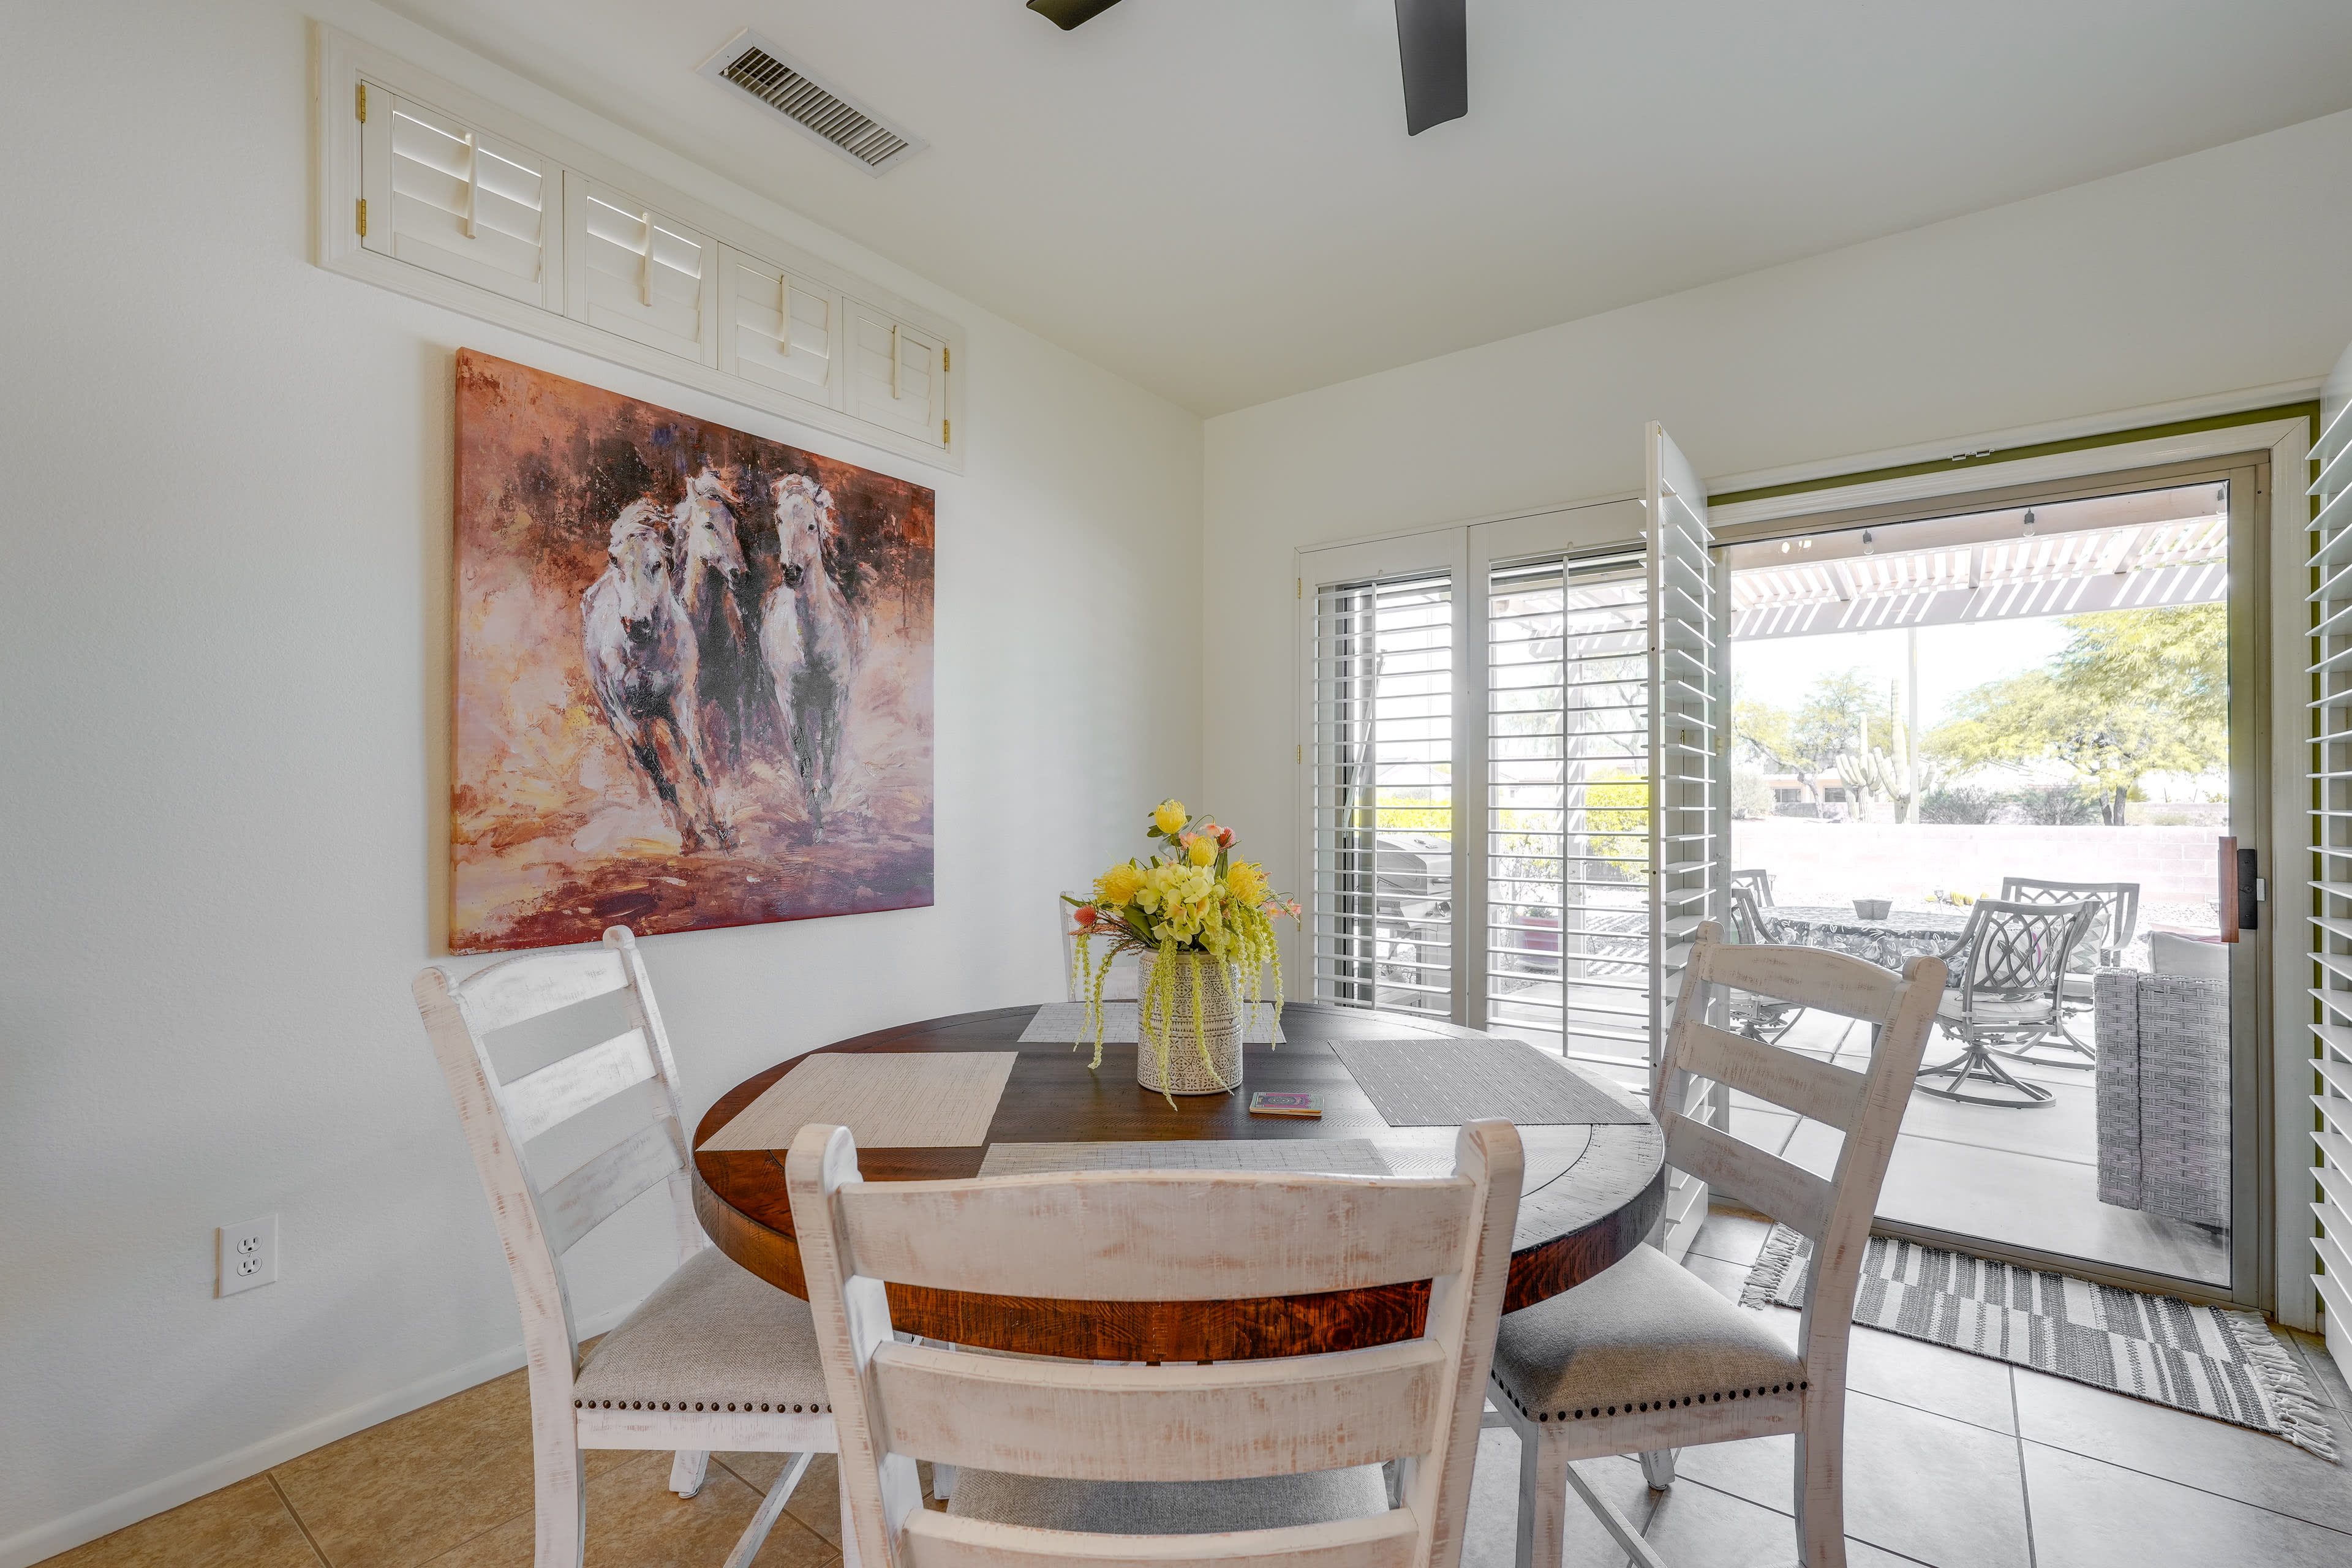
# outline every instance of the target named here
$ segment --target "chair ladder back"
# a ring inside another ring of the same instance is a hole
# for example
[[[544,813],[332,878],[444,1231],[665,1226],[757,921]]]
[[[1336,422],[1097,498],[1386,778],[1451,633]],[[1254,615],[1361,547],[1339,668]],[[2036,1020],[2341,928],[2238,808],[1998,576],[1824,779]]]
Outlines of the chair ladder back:
[[[1879,1196],[1917,1072],[1944,994],[1947,974],[1942,959],[1914,956],[1906,965],[1891,1013],[1878,1031],[1856,1117],[1846,1131],[1828,1187],[1832,1197],[1822,1231],[1814,1238],[1798,1342],[1810,1368],[1843,1367],[1852,1330],[1852,1310]]]
[[[1016,1296],[1034,1295],[1040,1281],[1051,1281],[1061,1299],[1087,1300],[1234,1300],[1370,1288],[1426,1279],[1450,1271],[1475,1219],[1465,1178],[1359,1178],[1300,1173],[1235,1178],[1227,1173],[1092,1171],[950,1181],[857,1183],[836,1195],[849,1271],[909,1287]],[[1234,1263],[1235,1237],[1250,1238],[1249,1262]]]
[[[521,1321],[530,1376],[535,1446],[561,1447],[571,1440],[571,1387],[579,1364],[578,1342],[564,1275],[542,1222],[540,1203],[499,1098],[495,1068],[458,995],[457,983],[439,966],[430,966],[418,974],[411,987],[437,1060],[448,1085],[508,1261]]]
[[[1457,1135],[1455,1175],[1433,1181],[1339,1177],[1101,1172],[947,1183],[864,1184],[846,1129],[803,1128],[786,1160],[794,1223],[834,1405],[851,1531],[868,1568],[1033,1563],[1108,1563],[1190,1561],[1420,1568],[1456,1559],[1504,1289],[1523,1166],[1517,1136],[1506,1122],[1475,1122]],[[937,1288],[1034,1296],[1044,1279],[1065,1300],[1209,1300],[1298,1293],[1297,1279],[1400,1279],[1396,1265],[1337,1254],[1393,1242],[1421,1262],[1433,1288],[1423,1337],[1368,1350],[1203,1366],[1107,1366],[962,1355],[894,1342],[884,1281],[916,1261]],[[1343,1523],[1181,1538],[1045,1531],[924,1511],[914,1473],[914,1458],[1079,1481],[1215,1480],[1327,1470],[1398,1458],[1404,1468],[1402,1508]],[[1179,1279],[1164,1264],[1162,1246],[1209,1279]],[[1336,1219],[1349,1237],[1337,1249],[1320,1232]],[[1434,1229],[1443,1249],[1406,1235],[1415,1226]],[[877,1201],[907,1187],[927,1189],[904,1204]],[[1353,1209],[1328,1200],[1351,1186]],[[1002,1254],[1028,1254],[1008,1273]],[[1255,1188],[1268,1201],[1234,1201]]]
[[[1721,943],[1719,938],[1710,944],[1709,972],[1704,978],[1712,984],[1874,1023],[1882,1023],[1891,1011],[1898,977],[1864,960],[1810,947],[1774,944],[1745,945]]]
[[[554,1367],[560,1329],[565,1386],[579,1357],[561,1256],[590,1230],[659,1181],[670,1182],[683,1260],[705,1242],[692,1214],[686,1142],[668,1043],[632,932],[617,925],[604,932],[604,951],[528,954],[497,963],[458,982],[437,964],[420,973],[412,989],[454,1098],[508,1257],[533,1365]],[[503,1084],[486,1045],[488,1034],[614,992],[621,992],[632,1028]],[[641,1085],[646,1097],[647,1120],[635,1130],[557,1181],[542,1184],[535,1176],[526,1146],[531,1140],[613,1097]]]
[[[1847,1131],[1856,1123],[1864,1103],[1867,1075],[1695,1020],[1679,1031],[1673,1050],[1683,1069],[1791,1110],[1805,1118]]]

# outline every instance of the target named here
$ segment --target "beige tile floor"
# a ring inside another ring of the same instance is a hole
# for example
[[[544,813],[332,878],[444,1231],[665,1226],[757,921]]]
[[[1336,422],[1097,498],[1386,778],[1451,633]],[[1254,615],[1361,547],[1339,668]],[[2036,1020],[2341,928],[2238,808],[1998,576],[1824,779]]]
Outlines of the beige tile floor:
[[[1856,1329],[1849,1412],[1847,1515],[1853,1568],[2207,1568],[2244,1562],[2285,1568],[2352,1564],[2352,1474],[2266,1436],[1894,1335]],[[51,1560],[50,1568],[530,1568],[532,1542],[527,1390],[517,1372],[370,1429]],[[1631,1459],[1601,1460],[1584,1468],[1678,1568],[1748,1568],[1793,1561],[1789,1440],[1767,1439],[1685,1451],[1675,1487],[1650,1492]],[[701,1494],[688,1501],[667,1491],[667,1454],[592,1454],[588,1510],[590,1568],[715,1568],[781,1467],[780,1456],[718,1454]],[[1482,1434],[1463,1568],[1507,1568],[1514,1552],[1517,1439],[1498,1429]],[[757,1561],[761,1568],[818,1568],[839,1562],[835,1464],[820,1457],[795,1492]],[[1719,1211],[1698,1238],[1689,1267],[1734,1299],[1768,1227],[1752,1217]],[[2352,1453],[2352,1392],[2311,1339],[2296,1338],[2347,1453]],[[1570,1508],[1568,1565],[1620,1564],[1623,1559],[1580,1509]],[[1796,1313],[1767,1314],[1792,1335]]]

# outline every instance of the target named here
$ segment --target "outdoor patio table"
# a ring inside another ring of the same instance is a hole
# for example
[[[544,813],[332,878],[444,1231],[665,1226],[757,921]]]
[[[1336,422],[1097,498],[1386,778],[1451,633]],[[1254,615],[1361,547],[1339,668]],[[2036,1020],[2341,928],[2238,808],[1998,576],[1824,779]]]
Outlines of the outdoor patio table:
[[[1969,910],[1950,906],[1895,908],[1885,920],[1865,920],[1856,915],[1851,904],[1840,906],[1780,905],[1761,911],[1787,942],[1841,952],[1895,969],[1912,956],[1940,956],[1955,945],[1968,923]]]

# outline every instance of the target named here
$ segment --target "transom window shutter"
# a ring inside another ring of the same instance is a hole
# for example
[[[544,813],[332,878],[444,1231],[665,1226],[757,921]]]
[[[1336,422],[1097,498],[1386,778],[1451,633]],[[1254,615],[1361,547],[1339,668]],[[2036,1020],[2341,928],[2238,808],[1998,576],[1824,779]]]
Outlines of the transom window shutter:
[[[715,367],[717,363],[717,246],[710,237],[621,191],[566,171],[571,314],[578,320],[654,348]]]
[[[517,300],[551,309],[562,309],[561,171],[534,153],[385,90],[362,130],[362,181],[371,214],[363,246]]]
[[[2330,1351],[2341,1362],[2352,1362],[2352,351],[2347,351],[2322,391],[2322,434],[2311,456],[2320,469],[2308,492],[2318,503],[2312,533],[2314,729],[2314,943],[2315,1019],[2314,1207],[2322,1234],[2312,1242],[2319,1269],[2312,1278],[2324,1307]],[[2282,1194],[2282,1207],[2310,1194]]]
[[[1319,1001],[1458,1017],[1454,983],[1454,595],[1451,573],[1419,574],[1318,586],[1313,637],[1312,728],[1307,757],[1312,844],[1308,903],[1312,997]]]
[[[940,340],[861,301],[849,300],[846,310],[849,331],[846,394],[849,412],[877,424],[937,444],[944,444],[945,384]]]
[[[834,408],[844,404],[838,368],[841,308],[840,294],[822,284],[728,247],[720,247],[719,369]]]
[[[1720,651],[1728,605],[1724,569],[1714,560],[1703,484],[1660,425],[1647,429],[1648,752],[1652,795],[1647,821],[1650,844],[1650,1036],[1654,1076],[1696,928],[1708,920],[1722,924],[1728,815],[1727,690]],[[1671,1257],[1682,1258],[1706,1217],[1706,1185],[1683,1172],[1670,1173],[1662,1243]],[[1728,1124],[1728,1094],[1719,1086],[1695,1079],[1683,1114],[1718,1127]]]

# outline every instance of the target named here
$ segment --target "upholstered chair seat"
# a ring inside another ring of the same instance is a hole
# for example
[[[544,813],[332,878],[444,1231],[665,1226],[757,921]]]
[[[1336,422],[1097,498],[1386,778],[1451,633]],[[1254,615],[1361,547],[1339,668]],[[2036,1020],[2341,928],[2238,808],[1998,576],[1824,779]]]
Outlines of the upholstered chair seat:
[[[1391,1506],[1381,1466],[1368,1466],[1338,1470],[1223,1481],[1087,1483],[972,1469],[961,1470],[948,1510],[951,1516],[1056,1531],[1125,1535],[1180,1535],[1322,1524],[1380,1514]]]
[[[1806,1368],[1800,1355],[1769,1329],[1766,1314],[1742,1310],[1656,1248],[1645,1246],[1573,1290],[1503,1317],[1492,1369],[1496,1387],[1523,1415],[1538,1423],[1567,1422],[1685,1405],[1729,1403],[1804,1387]]]
[[[715,1248],[703,1250],[676,1270],[631,1316],[597,1343],[574,1382],[575,1408],[651,1409],[669,1411],[814,1414],[831,1411],[807,1303],[756,1278]]]

